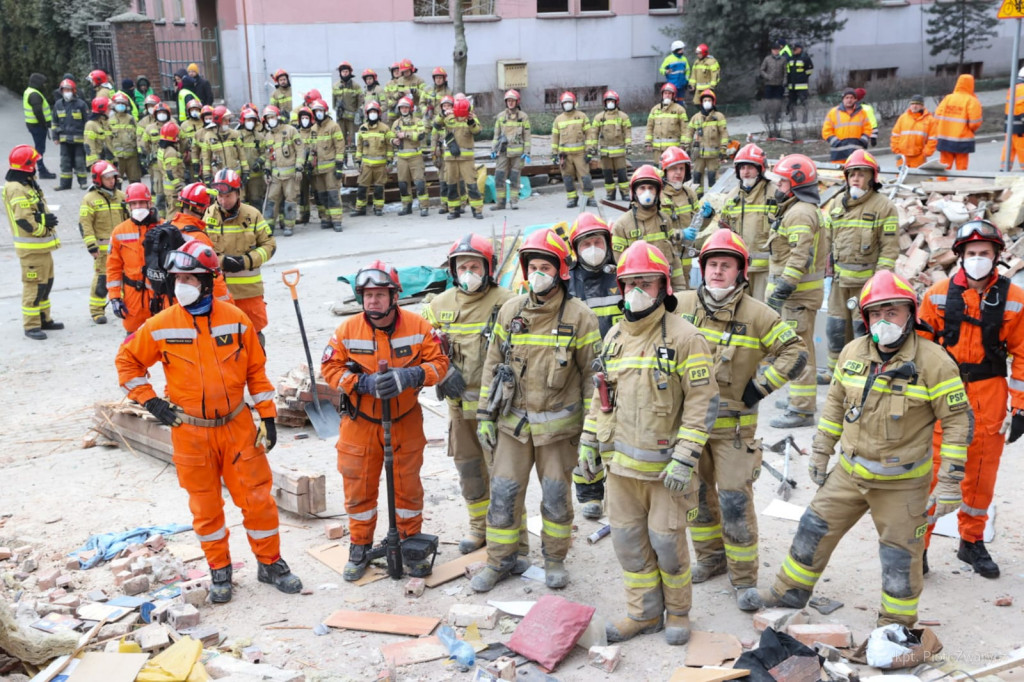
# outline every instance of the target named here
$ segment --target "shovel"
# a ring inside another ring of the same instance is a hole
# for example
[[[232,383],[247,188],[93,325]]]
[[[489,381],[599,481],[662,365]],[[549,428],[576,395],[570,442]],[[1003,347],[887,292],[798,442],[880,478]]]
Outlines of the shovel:
[[[318,437],[322,439],[326,439],[338,436],[340,424],[340,416],[329,400],[319,398],[317,389],[316,372],[312,359],[297,294],[297,285],[300,279],[300,273],[298,269],[293,269],[282,272],[282,280],[290,290],[298,321],[301,336],[310,373],[312,401],[305,404],[305,411]]]

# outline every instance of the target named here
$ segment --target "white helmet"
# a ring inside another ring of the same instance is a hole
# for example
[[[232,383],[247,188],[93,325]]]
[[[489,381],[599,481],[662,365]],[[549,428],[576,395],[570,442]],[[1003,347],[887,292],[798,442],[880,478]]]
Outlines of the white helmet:
[[[685,43],[680,40],[676,40],[671,43],[670,50],[671,52],[675,52],[680,51],[685,49]]]
[[[1018,71],[1018,78],[1020,79],[1024,79],[1024,67],[1020,67],[1022,68]]]

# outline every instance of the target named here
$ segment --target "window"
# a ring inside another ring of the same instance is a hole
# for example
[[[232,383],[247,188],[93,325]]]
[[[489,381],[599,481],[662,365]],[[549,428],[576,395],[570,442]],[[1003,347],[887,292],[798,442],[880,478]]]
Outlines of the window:
[[[419,17],[450,17],[449,0],[414,0],[414,16]]]
[[[580,86],[556,88],[549,88],[545,90],[544,100],[545,110],[561,112],[560,96],[567,90],[573,92],[577,98],[577,109],[596,109],[601,107],[603,94],[608,89],[606,85],[600,86]]]
[[[183,0],[172,0],[174,4],[175,21],[183,21],[185,17],[184,8],[184,4]]]
[[[677,10],[680,6],[680,0],[649,0],[648,3],[649,7],[649,11],[668,10]]]
[[[569,13],[569,4],[568,0],[537,0],[537,14],[550,13]]]
[[[977,79],[981,77],[982,72],[983,62],[966,62],[961,66],[955,63],[939,65],[935,67],[936,76],[956,76],[964,74],[968,74],[972,75]]]
[[[610,9],[610,4],[609,0],[580,0],[580,12],[608,12]]]
[[[464,16],[489,16],[495,14],[495,0],[462,0],[463,4],[463,12]]]
[[[138,0],[137,12],[142,15],[147,15],[147,9],[145,0]]]
[[[154,20],[159,21],[163,21],[165,20],[163,4],[163,0],[152,0],[153,11],[153,15]]]
[[[872,81],[879,81],[896,77],[898,67],[887,67],[883,68],[851,70],[848,76],[848,87],[860,87],[865,85]]]

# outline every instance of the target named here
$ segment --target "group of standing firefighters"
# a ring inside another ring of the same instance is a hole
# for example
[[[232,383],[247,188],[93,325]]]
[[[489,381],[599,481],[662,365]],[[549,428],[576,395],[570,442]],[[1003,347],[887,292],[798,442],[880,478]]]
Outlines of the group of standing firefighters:
[[[568,229],[542,228],[527,235],[517,254],[524,292],[516,295],[498,285],[498,260],[491,240],[470,233],[451,246],[447,263],[455,286],[426,304],[422,316],[397,305],[403,288],[396,268],[377,259],[358,272],[353,287],[363,310],[337,327],[322,356],[321,373],[344,397],[337,451],[352,539],[345,580],[361,579],[371,560],[387,421],[395,447],[394,510],[402,539],[422,530],[424,495],[420,474],[426,442],[418,391],[432,385],[449,404],[449,447],[466,504],[469,525],[459,551],[487,550],[487,567],[470,581],[477,593],[529,568],[525,494],[534,467],[541,487],[541,545],[547,587],[566,587],[574,517],[573,486],[584,517],[607,517],[626,592],[626,615],[606,625],[610,642],[663,630],[670,645],[689,641],[692,585],[727,573],[740,610],[806,605],[839,540],[869,510],[878,530],[882,580],[878,623],[915,624],[934,519],[958,510],[961,538],[957,556],[985,578],[1000,574],[982,539],[1003,444],[1024,434],[1024,292],[995,269],[1006,243],[996,225],[976,218],[957,228],[953,247],[961,268],[918,298],[911,285],[893,272],[898,249],[896,210],[880,192],[879,163],[863,148],[848,155],[843,190],[821,206],[816,165],[806,155],[787,155],[770,169],[763,149],[748,143],[733,159],[738,184],[717,214],[701,197],[705,144],[720,158],[728,139],[711,91],[698,95],[705,127],[697,160],[687,153],[686,115],[667,86],[648,123],[647,142],[659,161],[624,174],[628,132],[614,92],[605,93],[605,109],[590,123],[567,92],[553,130],[553,149],[565,169],[570,207],[578,205],[575,174],[590,204],[589,156],[601,156],[608,196],[620,193],[630,206],[612,225],[586,211]],[[175,462],[211,570],[213,602],[230,601],[232,576],[220,480],[240,507],[261,580],[294,594],[302,585],[281,557],[267,453],[276,444],[274,389],[266,377],[262,330],[267,323],[260,267],[275,254],[274,221],[294,226],[297,194],[306,174],[325,227],[341,228],[336,186],[350,155],[361,166],[356,212],[382,208],[385,168],[396,155],[405,214],[415,192],[425,213],[421,142],[429,132],[414,112],[433,112],[432,129],[443,136],[447,210],[457,216],[464,183],[473,215],[483,208],[473,170],[472,137],[480,128],[469,101],[443,93],[443,73],[436,74],[434,95],[407,80],[392,104],[385,88],[366,78],[366,93],[355,93],[350,65],[342,63],[334,93],[335,120],[318,92],[292,113],[287,73],[277,73],[276,105],[243,109],[237,130],[223,106],[209,112],[187,100],[178,125],[156,100],[143,138],[158,143],[129,161],[108,145],[106,113],[94,98],[92,180],[80,213],[85,246],[97,263],[89,309],[100,323],[106,297],[129,333],[116,357],[120,385],[171,430]],[[762,446],[756,435],[759,402],[788,383],[790,393],[772,427],[815,427],[808,475],[818,487],[771,587],[758,590],[760,551],[752,487],[761,471]],[[40,154],[25,144],[11,152],[3,197],[23,272],[25,335],[34,339],[63,327],[50,316],[56,221],[35,178]],[[519,162],[529,163],[529,124],[511,90],[495,131],[495,156],[512,185],[507,204],[515,209]],[[816,377],[813,328],[828,277],[828,372]],[[148,367],[163,363],[168,389],[161,398],[149,382]],[[165,201],[140,182],[142,166],[155,166]],[[146,243],[161,240],[167,246],[157,267]],[[688,285],[694,258],[703,277],[695,290]],[[422,559],[408,562],[412,575],[430,574]],[[410,62],[398,63],[399,79],[416,78]],[[259,417],[257,426],[243,398],[247,388]],[[191,148],[174,146],[191,127]],[[820,406],[815,385],[829,384]],[[690,563],[687,527],[697,556]]]

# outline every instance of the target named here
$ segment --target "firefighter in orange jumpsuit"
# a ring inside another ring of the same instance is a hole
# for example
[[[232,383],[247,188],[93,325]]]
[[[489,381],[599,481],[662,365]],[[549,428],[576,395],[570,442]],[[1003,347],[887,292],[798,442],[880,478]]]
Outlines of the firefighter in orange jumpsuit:
[[[211,196],[203,184],[197,182],[185,186],[179,196],[181,208],[168,222],[179,228],[186,240],[196,239],[213,248],[212,240],[206,233],[206,225],[203,219],[211,203]],[[226,284],[223,273],[218,269],[215,275],[213,290],[214,297],[222,301],[233,303],[233,299]]]
[[[152,287],[143,274],[145,266],[144,241],[146,234],[151,227],[159,222],[153,206],[151,191],[142,183],[131,183],[124,192],[131,217],[115,227],[110,238],[110,247],[106,265],[107,279],[107,290],[113,314],[121,319],[126,332],[133,333],[151,316],[150,303],[153,297]]]
[[[188,492],[194,527],[211,569],[211,600],[217,604],[232,599],[232,567],[221,486],[223,482],[242,513],[249,544],[258,561],[257,579],[289,594],[301,592],[302,583],[281,557],[278,512],[271,493],[272,477],[266,454],[276,444],[274,389],[265,372],[266,358],[250,320],[235,306],[213,299],[213,281],[220,262],[213,248],[195,239],[167,255],[166,269],[173,276],[176,304],[160,312],[124,340],[116,359],[119,382],[133,400],[141,404],[162,423],[171,427],[174,463],[181,487]],[[148,367],[162,361],[170,402],[159,397],[149,381]],[[258,430],[244,399],[247,388],[262,422]]]
[[[395,513],[401,539],[418,534],[422,527],[423,489],[420,474],[426,441],[418,395],[421,387],[435,385],[445,377],[450,362],[434,338],[430,323],[418,314],[398,308],[397,302],[402,288],[396,269],[377,259],[357,273],[353,289],[364,310],[338,326],[323,353],[321,371],[326,381],[344,395],[338,444],[338,468],[343,477],[346,510],[348,514],[351,539],[349,559],[342,574],[346,581],[356,581],[366,572],[377,518],[377,501],[384,455],[381,401],[390,400],[394,454]],[[431,563],[407,561],[412,577],[422,577],[431,573]],[[388,370],[382,373],[377,370],[380,359],[388,362]]]
[[[968,401],[974,413],[974,437],[966,451],[965,476],[961,487],[962,501],[958,514],[960,542],[956,557],[972,566],[975,572],[986,578],[997,578],[1001,573],[985,547],[983,535],[991,503],[1004,442],[1014,443],[1024,432],[1024,290],[997,273],[995,266],[1005,245],[999,228],[987,220],[971,220],[957,230],[953,250],[960,258],[961,268],[952,278],[936,283],[924,294],[920,317],[935,333],[923,335],[942,344],[959,365]],[[933,450],[937,459],[942,436],[942,425],[936,424]],[[1007,355],[1013,356],[1009,381],[1007,377]]]
[[[975,93],[974,77],[969,74],[962,74],[958,78],[953,92],[945,97],[938,106],[934,115],[938,123],[936,131],[938,150],[940,154],[940,162],[948,169],[967,170],[969,162],[969,155],[975,151],[975,132],[982,126],[982,107]]]

